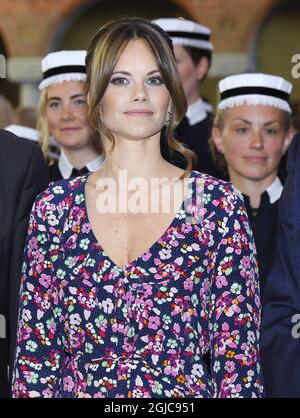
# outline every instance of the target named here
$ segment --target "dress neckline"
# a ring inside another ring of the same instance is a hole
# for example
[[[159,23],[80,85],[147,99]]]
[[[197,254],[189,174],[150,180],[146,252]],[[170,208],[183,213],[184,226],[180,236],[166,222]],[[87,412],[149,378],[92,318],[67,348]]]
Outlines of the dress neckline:
[[[93,244],[100,248],[102,254],[110,263],[113,267],[119,271],[126,271],[132,268],[132,266],[137,264],[148,252],[152,253],[161,240],[164,236],[174,225],[179,218],[183,210],[186,214],[185,209],[185,204],[189,196],[191,183],[193,182],[197,173],[195,170],[192,170],[188,178],[188,185],[186,193],[182,202],[180,206],[169,225],[157,239],[144,251],[134,259],[128,263],[121,267],[117,264],[113,260],[105,250],[101,243],[97,238],[93,230],[92,225],[90,221],[86,204],[85,192],[85,188],[88,178],[91,173],[88,173],[83,176],[84,180],[81,184],[83,197],[81,204],[84,209],[86,217],[86,221],[90,228],[90,233],[93,240]]]

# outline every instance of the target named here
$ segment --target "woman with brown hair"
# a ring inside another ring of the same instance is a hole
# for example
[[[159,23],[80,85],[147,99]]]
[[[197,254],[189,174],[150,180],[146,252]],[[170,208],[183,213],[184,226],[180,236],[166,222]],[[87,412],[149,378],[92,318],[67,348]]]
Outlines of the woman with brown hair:
[[[192,154],[174,139],[173,132],[186,112],[186,102],[169,38],[163,30],[149,21],[139,18],[124,18],[103,25],[92,40],[87,55],[87,84],[91,124],[107,158],[99,171],[55,184],[37,199],[32,212],[23,270],[18,339],[13,386],[14,397],[236,397],[262,396],[262,389],[258,350],[260,312],[257,273],[252,239],[241,200],[228,183],[191,170]],[[186,169],[182,170],[166,162],[160,154],[160,137],[165,127],[167,145],[187,158]],[[208,353],[211,358],[208,366],[204,359]]]

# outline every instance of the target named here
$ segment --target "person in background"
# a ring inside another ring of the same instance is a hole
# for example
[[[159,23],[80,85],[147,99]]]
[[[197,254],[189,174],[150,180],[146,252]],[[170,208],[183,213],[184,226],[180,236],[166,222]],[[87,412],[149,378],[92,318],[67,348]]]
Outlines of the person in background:
[[[0,230],[0,397],[10,397],[10,381],[13,362],[15,355],[15,341],[16,337],[19,293],[21,274],[21,267],[30,211],[35,198],[48,184],[48,174],[46,165],[40,148],[30,141],[20,139],[11,133],[0,129],[0,218],[2,222]]]
[[[192,152],[174,139],[174,130],[186,112],[187,105],[174,57],[170,39],[160,27],[145,19],[133,17],[114,20],[101,27],[90,42],[87,57],[87,84],[91,121],[104,148],[106,159],[100,170],[73,179],[56,182],[37,198],[31,216],[23,268],[18,337],[12,394],[16,398],[44,397],[71,398],[232,397],[262,397],[263,393],[258,344],[260,321],[259,286],[253,240],[240,194],[234,191],[230,184],[192,170]],[[185,155],[187,169],[183,170],[167,162],[160,153],[161,132],[165,125],[167,145]],[[203,359],[207,351],[211,353],[209,369]]]
[[[207,27],[196,22],[189,20],[177,18],[160,18],[153,21],[169,34],[172,40],[174,53],[188,105],[186,116],[177,129],[176,134],[179,140],[196,153],[197,160],[194,164],[194,168],[198,171],[216,176],[220,176],[211,158],[208,143],[211,133],[213,107],[201,98],[201,86],[207,75],[211,64],[212,56],[213,46],[210,40],[211,30]],[[181,168],[185,168],[184,161],[178,154],[172,155],[165,154],[168,159]],[[162,151],[166,153],[166,149]]]
[[[278,175],[278,168],[282,157],[286,152],[291,141],[293,134],[290,128],[290,110],[289,99],[292,88],[292,84],[278,76],[258,73],[232,75],[225,78],[219,82],[220,100],[212,131],[211,142],[213,157],[220,171],[229,176],[230,181],[243,195],[250,223],[254,233],[258,257],[261,291],[263,290],[266,280],[274,261],[275,238],[277,229],[278,205],[283,187]]]
[[[36,129],[37,125],[37,110],[35,107],[25,106],[19,106],[15,108],[14,113],[13,123],[17,125],[20,125],[28,127],[34,129]]]
[[[14,115],[14,111],[13,107],[9,101],[2,95],[0,93],[0,129],[2,129],[13,122]]]
[[[54,181],[80,175],[100,168],[104,159],[100,154],[100,146],[94,137],[92,129],[88,121],[88,107],[85,88],[86,75],[85,62],[86,51],[78,50],[71,51],[60,51],[49,53],[42,61],[43,79],[39,85],[41,95],[38,110],[38,129],[41,135],[40,139],[45,156],[48,154],[50,136],[54,137],[61,149],[59,160],[49,166],[50,181]]]

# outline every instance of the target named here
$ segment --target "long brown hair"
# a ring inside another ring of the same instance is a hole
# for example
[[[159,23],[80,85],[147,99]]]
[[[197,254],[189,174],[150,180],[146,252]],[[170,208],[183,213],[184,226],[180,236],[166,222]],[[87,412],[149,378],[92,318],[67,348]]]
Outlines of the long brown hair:
[[[104,125],[99,114],[99,110],[101,101],[111,78],[114,69],[123,51],[131,40],[140,39],[144,40],[151,52],[153,56],[164,83],[170,94],[172,102],[172,106],[171,115],[166,128],[166,142],[171,152],[177,151],[187,159],[187,165],[184,176],[188,175],[192,168],[192,163],[195,156],[194,153],[185,147],[174,138],[174,131],[186,113],[187,107],[187,103],[178,72],[170,38],[159,26],[145,19],[136,17],[126,17],[109,22],[101,27],[92,39],[88,48],[86,60],[87,74],[87,88],[88,94],[90,123],[95,131],[98,143],[100,142],[106,155],[107,162],[115,146],[115,140],[112,134]]]

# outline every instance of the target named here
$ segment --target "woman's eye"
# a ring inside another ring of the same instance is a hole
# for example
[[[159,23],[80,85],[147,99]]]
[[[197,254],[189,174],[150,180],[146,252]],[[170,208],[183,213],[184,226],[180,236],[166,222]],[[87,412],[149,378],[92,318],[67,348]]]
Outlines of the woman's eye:
[[[55,109],[59,108],[59,107],[61,103],[59,102],[50,102],[48,105],[50,108]]]
[[[87,104],[86,100],[82,99],[78,99],[73,102],[75,106],[82,107],[86,106]]]
[[[248,132],[248,128],[244,127],[240,127],[242,128],[237,128],[236,131],[238,134],[246,134]]]
[[[112,84],[119,85],[123,85],[128,84],[128,80],[126,78],[120,77],[115,77],[117,78],[113,78],[111,81]]]
[[[272,135],[270,136],[275,135],[277,134],[277,130],[272,128],[270,128],[266,129],[267,136],[268,135]]]
[[[151,85],[159,85],[163,84],[163,82],[161,78],[159,77],[151,77],[151,78],[147,80],[147,83]]]

